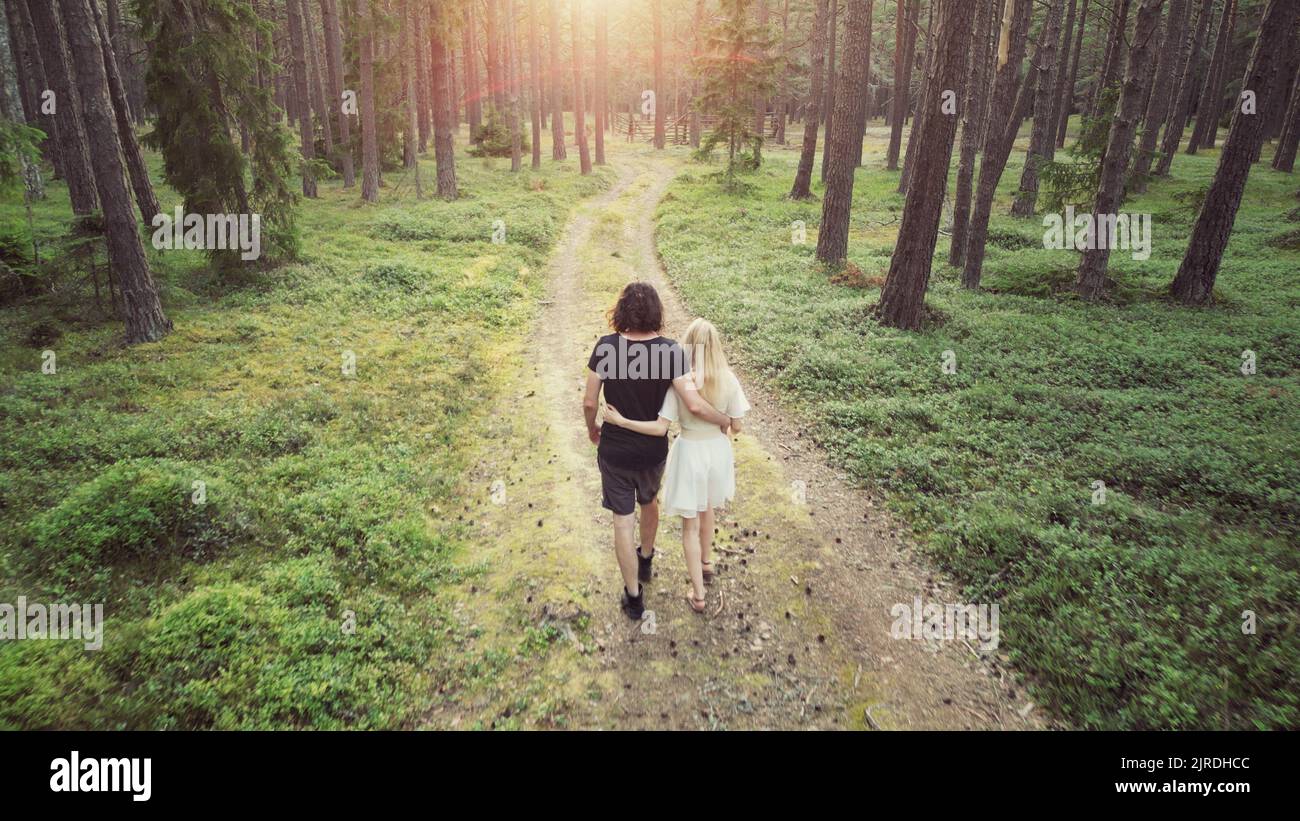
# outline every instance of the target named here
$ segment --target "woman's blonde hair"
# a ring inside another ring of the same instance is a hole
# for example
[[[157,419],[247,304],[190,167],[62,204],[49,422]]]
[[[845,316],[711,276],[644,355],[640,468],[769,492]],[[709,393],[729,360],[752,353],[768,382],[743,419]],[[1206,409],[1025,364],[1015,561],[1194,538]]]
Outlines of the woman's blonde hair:
[[[720,337],[714,325],[703,318],[697,318],[689,326],[683,339],[683,345],[689,356],[695,382],[702,395],[708,402],[716,407],[723,398],[723,394],[727,384],[726,379],[730,369],[723,350]]]

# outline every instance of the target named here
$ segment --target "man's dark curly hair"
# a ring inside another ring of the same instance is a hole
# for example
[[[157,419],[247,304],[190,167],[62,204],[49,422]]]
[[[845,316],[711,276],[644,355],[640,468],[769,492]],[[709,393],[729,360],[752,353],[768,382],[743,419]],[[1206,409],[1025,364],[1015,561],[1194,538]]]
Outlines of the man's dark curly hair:
[[[615,306],[608,313],[609,323],[612,329],[619,333],[657,333],[662,329],[663,306],[659,296],[654,287],[644,282],[633,282],[626,285],[622,291]]]

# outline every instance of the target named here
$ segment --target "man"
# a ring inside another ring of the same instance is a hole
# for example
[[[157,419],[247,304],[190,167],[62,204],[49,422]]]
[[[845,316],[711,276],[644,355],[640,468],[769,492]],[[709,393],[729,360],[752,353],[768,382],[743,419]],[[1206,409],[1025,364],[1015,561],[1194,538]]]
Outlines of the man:
[[[661,336],[663,305],[654,287],[641,281],[626,285],[609,317],[613,332],[599,339],[588,361],[589,370],[583,407],[590,440],[598,446],[597,457],[602,483],[602,506],[613,513],[615,551],[624,582],[622,609],[631,619],[641,619],[644,609],[642,582],[649,582],[659,517],[657,497],[668,453],[667,436],[647,436],[618,426],[598,426],[596,420],[602,388],[607,403],[615,406],[628,420],[653,421],[657,418],[666,394],[671,388],[692,414],[726,429],[731,418],[715,410],[700,394],[691,377],[688,358],[677,342]],[[634,539],[636,505],[641,507],[639,546]]]

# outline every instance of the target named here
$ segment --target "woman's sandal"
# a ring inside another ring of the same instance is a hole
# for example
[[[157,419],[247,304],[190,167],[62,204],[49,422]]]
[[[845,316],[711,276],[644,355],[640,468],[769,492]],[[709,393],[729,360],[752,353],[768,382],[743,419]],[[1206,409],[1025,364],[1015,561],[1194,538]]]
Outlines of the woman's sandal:
[[[713,568],[712,562],[704,561],[706,562],[702,562],[703,574],[703,580],[706,585],[711,585],[717,575]]]
[[[707,606],[707,602],[705,598],[696,599],[693,595],[692,593],[688,593],[685,598],[693,611],[698,614],[701,614],[705,612]]]

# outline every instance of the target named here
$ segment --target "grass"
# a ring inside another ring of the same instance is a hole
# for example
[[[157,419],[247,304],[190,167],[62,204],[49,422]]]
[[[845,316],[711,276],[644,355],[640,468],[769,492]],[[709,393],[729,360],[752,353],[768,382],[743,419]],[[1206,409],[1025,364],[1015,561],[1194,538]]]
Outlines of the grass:
[[[968,601],[1001,604],[1003,649],[1026,675],[1037,698],[1068,723],[1089,728],[1275,728],[1300,726],[1300,555],[1300,312],[1299,253],[1278,238],[1295,229],[1295,178],[1256,164],[1220,274],[1215,307],[1189,310],[1165,299],[1197,211],[1188,204],[1212,176],[1219,152],[1176,157],[1172,177],[1125,204],[1125,211],[1152,213],[1155,234],[1150,260],[1112,253],[1108,298],[1098,305],[1081,302],[1067,291],[1078,259],[1073,252],[1043,250],[1041,221],[1007,217],[1023,159],[1023,139],[1001,183],[980,292],[962,290],[941,237],[928,293],[929,321],[922,333],[904,333],[878,326],[870,313],[889,263],[902,205],[895,172],[883,171],[887,130],[873,124],[856,182],[849,248],[854,277],[823,269],[813,259],[821,203],[787,201],[798,153],[770,147],[743,195],[725,195],[707,167],[691,169],[674,183],[657,216],[659,249],[670,275],[694,310],[716,322],[737,357],[802,413],[811,432],[858,481],[886,492],[935,561],[964,584]],[[1255,352],[1257,373],[1242,375],[1243,351]],[[792,242],[792,223],[807,224],[807,243]],[[1258,619],[1255,634],[1243,632],[1246,610]],[[955,357],[956,373],[944,372],[945,351]]]
[[[543,263],[574,203],[608,186],[608,171],[582,179],[574,161],[512,176],[507,160],[458,158],[462,200],[418,202],[400,169],[386,174],[381,204],[368,207],[336,180],[321,184],[321,197],[300,207],[303,259],[232,283],[211,271],[198,251],[149,252],[175,331],[159,343],[124,348],[119,324],[95,310],[85,282],[65,269],[58,292],[0,310],[0,602],[104,602],[104,651],[88,654],[75,642],[0,642],[0,728],[392,728],[416,726],[431,705],[508,663],[510,656],[465,649],[474,628],[455,619],[440,591],[478,570],[463,560],[471,530],[453,495],[465,467],[468,433],[498,386],[493,364],[537,308]],[[56,248],[70,213],[65,187],[53,183],[35,213],[36,236]],[[26,231],[23,206],[11,196],[0,204],[0,223],[10,235]],[[160,181],[158,158],[150,157],[164,212],[179,201]],[[521,636],[517,653],[537,653],[538,636]],[[57,373],[42,373],[43,350],[56,352]],[[505,244],[491,242],[496,219],[506,226]],[[426,194],[432,189],[433,162],[422,163]]]

